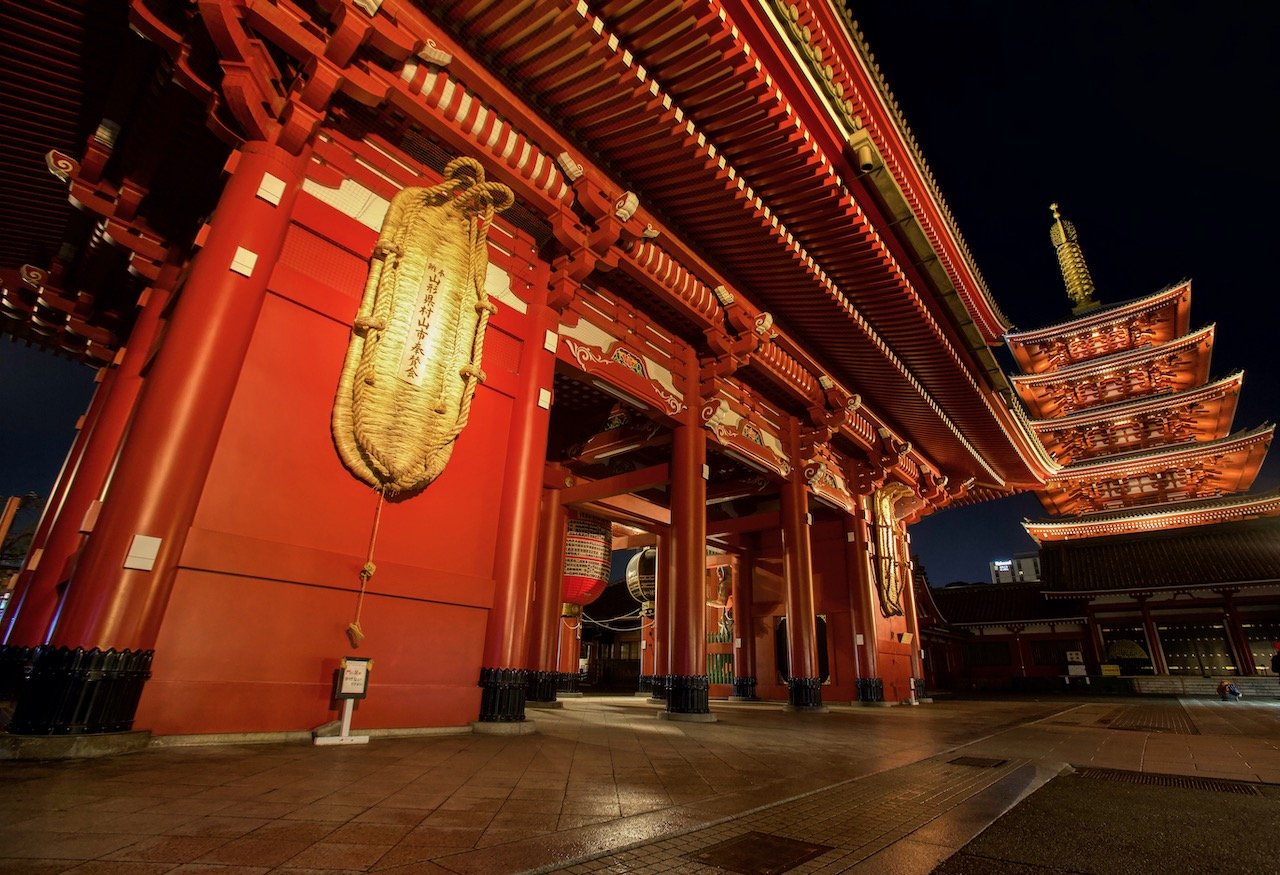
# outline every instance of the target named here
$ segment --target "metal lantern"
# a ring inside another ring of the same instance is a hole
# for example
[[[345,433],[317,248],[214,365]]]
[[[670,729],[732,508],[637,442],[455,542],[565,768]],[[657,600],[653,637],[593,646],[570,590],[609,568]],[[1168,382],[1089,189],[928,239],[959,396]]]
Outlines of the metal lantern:
[[[642,612],[647,616],[653,616],[655,607],[657,560],[657,552],[655,548],[649,547],[636,552],[629,560],[626,569],[626,584],[630,594],[642,607]]]

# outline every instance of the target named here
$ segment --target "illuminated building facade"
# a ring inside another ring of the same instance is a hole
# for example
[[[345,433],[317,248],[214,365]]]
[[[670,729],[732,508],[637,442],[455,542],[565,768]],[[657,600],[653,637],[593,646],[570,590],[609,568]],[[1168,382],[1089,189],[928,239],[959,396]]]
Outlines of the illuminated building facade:
[[[1038,486],[1047,474],[1040,451],[1003,398],[1009,388],[990,351],[1009,327],[993,303],[895,105],[842,5],[823,0],[678,2],[312,0],[44,4],[13,23],[9,66],[24,115],[5,120],[6,223],[0,260],[4,333],[98,367],[100,380],[4,617],[0,686],[18,702],[11,731],[39,734],[144,728],[162,734],[301,730],[331,719],[330,673],[350,650],[375,660],[358,723],[389,728],[521,723],[527,702],[553,700],[578,674],[571,594],[564,587],[567,523],[580,514],[607,521],[611,548],[656,546],[656,590],[639,677],[673,719],[708,719],[711,696],[758,696],[813,710],[825,701],[910,700],[921,666],[906,526],[925,512]],[[729,640],[719,625],[733,599]]]

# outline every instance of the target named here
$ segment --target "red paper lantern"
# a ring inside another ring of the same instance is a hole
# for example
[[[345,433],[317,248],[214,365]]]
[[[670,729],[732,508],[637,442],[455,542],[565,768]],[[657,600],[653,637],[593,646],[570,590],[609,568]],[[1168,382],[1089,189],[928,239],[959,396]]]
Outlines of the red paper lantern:
[[[562,596],[564,602],[581,606],[591,603],[601,595],[608,583],[612,549],[611,526],[608,521],[582,513],[571,513],[567,523]]]

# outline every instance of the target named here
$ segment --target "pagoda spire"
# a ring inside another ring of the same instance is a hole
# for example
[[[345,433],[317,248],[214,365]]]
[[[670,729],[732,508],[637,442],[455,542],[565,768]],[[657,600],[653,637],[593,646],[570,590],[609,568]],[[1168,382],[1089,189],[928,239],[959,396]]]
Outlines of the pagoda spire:
[[[1074,302],[1073,315],[1079,315],[1099,307],[1100,303],[1094,296],[1094,285],[1086,262],[1078,242],[1078,236],[1074,225],[1061,217],[1058,204],[1053,202],[1051,209],[1054,219],[1050,234],[1057,256],[1068,296]]]

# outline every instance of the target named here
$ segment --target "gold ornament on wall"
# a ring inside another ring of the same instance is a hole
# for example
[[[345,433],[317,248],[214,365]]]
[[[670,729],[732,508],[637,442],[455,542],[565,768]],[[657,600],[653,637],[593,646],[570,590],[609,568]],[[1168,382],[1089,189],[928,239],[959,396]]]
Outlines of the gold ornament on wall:
[[[344,464],[359,478],[389,498],[415,493],[435,479],[446,466],[456,439],[466,425],[476,385],[484,380],[481,364],[486,325],[493,308],[484,289],[487,266],[487,234],[494,214],[514,202],[510,188],[485,180],[482,166],[471,158],[458,158],[446,165],[442,184],[404,189],[393,198],[381,230],[341,374],[332,417],[333,438]]]

